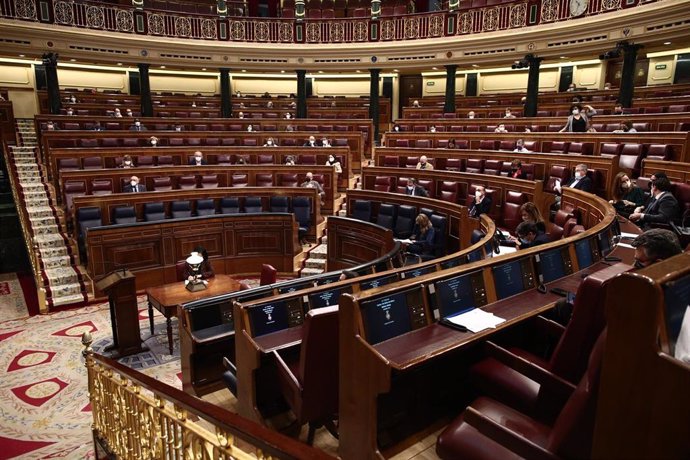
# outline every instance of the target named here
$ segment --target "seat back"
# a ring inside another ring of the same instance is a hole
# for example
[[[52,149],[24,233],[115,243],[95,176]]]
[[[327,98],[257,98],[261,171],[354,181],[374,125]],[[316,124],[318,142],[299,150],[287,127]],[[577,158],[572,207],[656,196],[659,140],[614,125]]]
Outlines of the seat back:
[[[153,191],[167,191],[172,190],[172,182],[170,177],[165,176],[163,177],[153,177]]]
[[[65,205],[67,209],[71,209],[73,205],[73,197],[77,196],[86,195],[86,182],[79,180],[68,180],[70,181],[65,181],[64,185]]]
[[[247,174],[232,174],[231,179],[231,186],[234,187],[246,187],[248,184],[248,178]]]
[[[298,187],[299,183],[297,174],[279,174],[278,177],[279,185],[282,187]]]
[[[58,169],[61,171],[72,170],[76,170],[80,169],[80,164],[79,159],[75,158],[62,158],[58,160]]]
[[[112,214],[112,222],[115,224],[124,224],[135,223],[137,220],[135,210],[133,206],[120,206],[113,209]]]
[[[352,218],[360,220],[367,222],[371,222],[371,202],[368,200],[354,200],[352,214]]]
[[[664,160],[668,160],[671,158],[672,150],[670,145],[664,144],[650,144],[647,149],[646,159]]]
[[[626,171],[635,178],[639,176],[642,160],[644,158],[642,144],[629,144],[625,143],[622,147],[620,155],[619,166],[621,169]]]
[[[546,180],[544,191],[555,193],[554,189],[556,181],[560,181],[562,187],[570,178],[570,170],[566,166],[560,165],[553,165],[549,171],[549,175]]]
[[[103,162],[101,157],[88,157],[83,159],[83,168],[86,169],[102,169],[103,167]]]
[[[91,195],[108,195],[113,193],[113,188],[112,179],[108,178],[109,179],[93,179],[91,186]]]
[[[414,206],[406,205],[400,205],[398,208],[398,213],[394,229],[394,234],[399,238],[408,238],[412,233],[416,217],[417,210]]]
[[[382,203],[379,207],[376,223],[378,225],[392,230],[394,228],[397,211],[396,206],[392,204]]]
[[[502,162],[499,160],[485,160],[484,165],[484,169],[483,173],[489,175],[500,175],[501,170],[502,166]]]
[[[555,141],[551,143],[551,146],[548,152],[553,153],[560,153],[564,154],[568,153],[569,149],[569,142]]]
[[[187,175],[179,177],[179,180],[178,185],[180,189],[192,189],[196,188],[197,184],[196,177],[192,175]]]
[[[302,388],[302,399],[300,419],[304,421],[318,421],[338,413],[339,378],[339,318],[337,306],[310,310],[306,315],[303,327],[303,336],[300,354],[299,368],[297,378]]]
[[[432,225],[435,230],[434,235],[434,247],[433,251],[435,256],[438,257],[445,255],[446,249],[447,218],[445,216],[435,215],[431,215],[430,220]]]
[[[154,162],[153,156],[147,155],[140,155],[136,157],[136,165],[139,167],[148,167],[153,166]]]
[[[484,170],[484,159],[469,158],[466,162],[465,172],[472,173],[477,173],[481,174]]]
[[[171,204],[171,214],[172,218],[184,218],[191,217],[191,204],[189,200],[181,200],[179,201],[173,201]]]
[[[269,264],[262,264],[261,272],[260,277],[260,286],[263,286],[275,283],[277,278],[277,269]]]
[[[610,156],[620,155],[623,145],[616,143],[605,143],[601,145],[600,152],[600,156],[612,157]]]
[[[526,194],[514,191],[507,191],[504,204],[503,205],[503,226],[511,232],[513,232],[522,219],[520,212],[520,207],[528,201]]]
[[[447,181],[442,181],[440,185],[440,190],[439,197],[441,200],[453,203],[457,203],[459,196],[459,185],[457,182]]]
[[[293,198],[293,212],[297,221],[301,231],[305,231],[309,228],[311,221],[311,202],[309,197],[302,196],[298,196]]]
[[[269,202],[270,212],[289,213],[289,197],[285,196],[271,196]]]
[[[262,202],[261,197],[251,196],[245,198],[244,203],[244,213],[259,213],[263,212]]]
[[[399,163],[398,158],[397,156],[385,156],[384,158],[384,162],[383,166],[386,167],[399,167]]]
[[[497,142],[499,141],[491,140],[481,140],[480,142],[479,149],[482,150],[497,150]]]
[[[101,211],[99,207],[82,207],[78,209],[76,217],[79,227],[79,236],[81,239],[85,235],[88,228],[95,227],[102,225]]]
[[[153,221],[157,221],[166,219],[164,205],[162,202],[153,202],[151,203],[144,203],[144,220],[148,222]]]
[[[391,192],[393,189],[394,178],[390,176],[376,176],[374,184],[374,190],[377,191]]]
[[[215,214],[216,209],[215,208],[215,204],[213,199],[209,198],[210,199],[200,199],[196,201],[196,212],[197,216],[204,216],[211,215]]]
[[[223,197],[220,202],[220,208],[221,214],[235,214],[240,213],[240,209],[239,198],[235,197]]]

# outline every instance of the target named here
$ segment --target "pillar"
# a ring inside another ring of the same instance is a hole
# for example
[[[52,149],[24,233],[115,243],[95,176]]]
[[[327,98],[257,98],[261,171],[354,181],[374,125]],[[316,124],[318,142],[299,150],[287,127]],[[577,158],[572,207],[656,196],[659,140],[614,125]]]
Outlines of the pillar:
[[[230,69],[226,68],[220,68],[220,82],[221,104],[221,117],[226,118],[230,118],[232,115],[232,97],[230,85],[230,77],[229,75]]]
[[[43,54],[42,58],[45,69],[47,91],[48,93],[48,102],[51,114],[60,114],[61,105],[59,85],[57,71],[58,54],[51,52]]]
[[[456,75],[457,65],[446,65],[446,81],[445,94],[444,113],[455,113],[456,109],[455,101],[456,85]]]
[[[527,91],[526,101],[523,112],[524,116],[529,117],[536,117],[538,105],[539,79],[540,64],[543,58],[530,55],[526,58],[529,64]]]
[[[374,134],[372,142],[372,145],[378,145],[379,137],[379,83],[380,69],[370,69],[370,80],[369,115],[373,122],[374,128]]]
[[[307,112],[306,89],[306,70],[296,70],[297,76],[297,103],[296,118],[307,118]]]
[[[139,69],[140,87],[141,109],[141,117],[153,117],[153,106],[151,96],[149,73],[150,64],[140,64],[137,65]]]
[[[642,45],[628,44],[627,43],[622,46],[624,53],[623,65],[621,79],[619,94],[619,101],[624,108],[632,107],[632,103],[634,92],[635,70],[638,52],[642,47]]]

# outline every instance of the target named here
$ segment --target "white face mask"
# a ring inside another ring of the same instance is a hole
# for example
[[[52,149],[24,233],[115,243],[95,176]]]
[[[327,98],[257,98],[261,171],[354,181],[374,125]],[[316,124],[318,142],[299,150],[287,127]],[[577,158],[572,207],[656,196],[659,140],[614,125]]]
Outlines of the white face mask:
[[[430,130],[430,132],[436,132],[436,128],[435,127],[431,127]]]
[[[130,183],[132,187],[136,187],[138,183],[138,182],[133,180],[131,181],[130,182]]]
[[[247,127],[248,132],[252,132],[253,131],[253,127],[250,125],[249,127],[248,125],[248,129]]]
[[[398,132],[399,131],[399,127],[397,126],[395,126],[394,129],[394,131]]]
[[[140,122],[135,122],[135,126],[138,127],[140,127]]]
[[[579,114],[579,110],[577,109],[573,109],[572,112],[573,115],[577,115]]]
[[[181,132],[182,128],[181,130],[181,126],[180,128],[179,126],[175,128],[175,131],[180,132]]]
[[[126,160],[125,162],[124,160],[124,164],[128,166],[131,166],[132,162],[130,160]]]
[[[474,114],[471,114],[467,117],[471,119],[475,118],[475,115]]]
[[[151,139],[151,143],[153,146],[157,145],[157,140],[153,139],[152,141]]]
[[[475,198],[477,199],[481,199],[483,195],[483,193],[482,192],[477,190],[476,192],[475,190]]]
[[[579,180],[582,179],[583,176],[578,170],[575,174],[575,178]]]
[[[269,140],[268,142],[267,140],[267,145],[271,146],[273,145],[273,141]]]
[[[202,159],[202,157],[196,156],[195,155],[195,160],[197,163],[201,163]]]

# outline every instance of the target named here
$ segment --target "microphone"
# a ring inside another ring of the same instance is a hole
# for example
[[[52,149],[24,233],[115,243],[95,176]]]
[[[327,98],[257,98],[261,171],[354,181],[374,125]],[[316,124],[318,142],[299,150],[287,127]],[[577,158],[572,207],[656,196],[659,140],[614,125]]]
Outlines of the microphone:
[[[546,294],[547,291],[544,282],[544,278],[542,272],[541,274],[540,259],[539,253],[535,255],[537,277],[538,279],[537,291],[541,293],[542,294]]]

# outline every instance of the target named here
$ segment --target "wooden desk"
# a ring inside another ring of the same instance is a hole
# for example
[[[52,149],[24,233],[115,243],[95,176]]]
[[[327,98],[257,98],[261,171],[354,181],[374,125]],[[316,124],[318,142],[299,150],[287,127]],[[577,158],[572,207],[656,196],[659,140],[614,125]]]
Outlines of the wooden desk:
[[[188,302],[218,295],[239,290],[240,283],[229,275],[219,274],[208,281],[207,289],[196,292],[191,292],[186,289],[183,282],[178,282],[150,288],[146,289],[150,327],[151,335],[154,331],[153,312],[153,308],[159,311],[165,316],[169,349],[171,356],[173,352],[173,347],[171,317],[177,315],[177,306]]]

